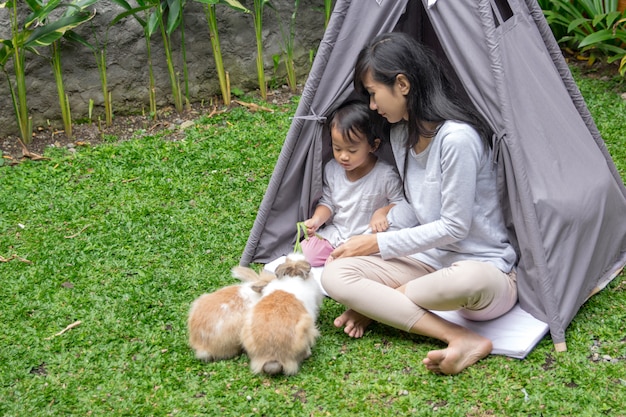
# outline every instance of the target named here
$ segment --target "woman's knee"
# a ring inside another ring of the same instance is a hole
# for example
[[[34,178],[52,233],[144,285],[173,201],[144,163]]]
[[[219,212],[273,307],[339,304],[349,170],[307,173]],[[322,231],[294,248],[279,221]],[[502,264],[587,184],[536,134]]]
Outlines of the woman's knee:
[[[346,272],[345,259],[337,259],[327,263],[324,267],[320,280],[322,286],[331,298],[337,300],[337,297],[340,297],[343,292],[342,290],[345,286],[344,277]]]
[[[481,297],[485,292],[489,292],[493,289],[494,281],[489,276],[494,274],[490,271],[489,266],[482,262],[470,261],[459,261],[450,266],[437,271],[423,278],[417,279],[408,284],[405,292],[407,296],[417,304],[424,303],[427,305],[435,300],[444,301],[463,300],[464,305],[477,297]]]
[[[473,300],[475,308],[480,308],[487,304],[491,306],[488,310],[496,314],[495,316],[491,316],[492,313],[488,312],[489,316],[479,318],[483,320],[496,317],[506,312],[514,305],[517,300],[517,294],[515,282],[511,280],[509,276],[491,264],[485,262],[465,261],[462,266],[463,268],[463,275],[467,276],[469,284],[466,290],[471,296],[468,300]]]
[[[469,293],[474,292],[482,292],[493,287],[496,282],[501,280],[502,272],[498,270],[495,266],[485,262],[471,261],[459,261],[450,266],[448,271],[452,278],[456,287]]]

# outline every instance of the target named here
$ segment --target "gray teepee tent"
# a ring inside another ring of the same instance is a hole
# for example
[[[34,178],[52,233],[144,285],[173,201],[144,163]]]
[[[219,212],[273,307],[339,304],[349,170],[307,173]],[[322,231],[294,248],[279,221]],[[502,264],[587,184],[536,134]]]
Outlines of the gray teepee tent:
[[[607,284],[626,263],[626,190],[590,115],[540,9],[534,0],[338,0],[305,86],[299,105],[241,260],[241,264],[267,263],[293,250],[296,222],[307,218],[321,192],[323,163],[328,159],[329,147],[324,147],[323,120],[337,105],[351,94],[353,64],[361,48],[377,34],[393,30],[408,32],[431,47],[447,60],[469,100],[489,122],[495,133],[493,143],[499,176],[503,208],[520,257],[518,273],[520,307],[548,325],[557,350],[565,350],[565,330],[581,306],[590,295]]]

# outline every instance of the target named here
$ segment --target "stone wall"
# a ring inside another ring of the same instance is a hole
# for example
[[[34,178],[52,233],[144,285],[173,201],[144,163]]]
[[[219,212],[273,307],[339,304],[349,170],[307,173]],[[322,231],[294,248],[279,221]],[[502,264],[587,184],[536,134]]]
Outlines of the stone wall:
[[[143,29],[133,17],[128,17],[110,28],[107,46],[107,78],[112,97],[114,114],[135,114],[149,110],[147,53]],[[219,33],[224,65],[230,76],[231,87],[250,92],[258,89],[256,62],[256,42],[252,15],[238,12],[224,5],[217,5],[217,12]],[[202,3],[188,0],[184,9],[185,41],[189,81],[190,102],[206,102],[220,93],[210,41],[207,21]],[[76,120],[87,118],[90,99],[94,101],[93,119],[103,114],[103,98],[99,75],[93,52],[87,47],[62,41],[62,62],[64,82],[70,103],[72,118]],[[26,54],[27,99],[34,126],[62,126],[56,86],[49,59],[49,48],[43,47],[39,49],[41,55]],[[297,11],[294,50],[298,80],[302,84],[310,68],[310,52],[316,50],[323,35],[324,25],[323,0],[302,0]],[[287,29],[294,5],[294,0],[272,0],[275,9],[265,6],[263,20],[263,37],[265,70],[268,83],[285,84],[285,69],[281,62],[278,73],[274,71],[273,55],[280,54],[283,41],[282,31]],[[170,84],[161,35],[154,34],[151,41],[152,58],[157,89],[156,96],[159,109],[172,104]],[[109,0],[101,0],[95,4],[97,12],[92,20],[75,30],[92,43],[95,33],[103,40],[107,24],[123,10]],[[0,136],[17,135],[18,131],[6,77],[3,73],[0,85]],[[181,37],[179,30],[172,36],[176,67],[182,81]],[[7,9],[0,9],[0,39],[9,39],[9,14]],[[241,2],[252,10],[253,0],[245,0]],[[13,67],[10,61],[7,67],[10,75]]]

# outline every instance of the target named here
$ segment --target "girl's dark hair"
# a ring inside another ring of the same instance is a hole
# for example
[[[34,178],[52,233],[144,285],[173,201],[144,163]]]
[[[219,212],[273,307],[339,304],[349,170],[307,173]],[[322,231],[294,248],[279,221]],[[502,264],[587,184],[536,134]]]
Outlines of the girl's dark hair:
[[[368,106],[365,102],[356,100],[350,100],[341,104],[334,112],[331,116],[328,123],[329,131],[334,128],[338,130],[345,139],[351,143],[358,143],[360,140],[355,136],[358,134],[363,135],[371,146],[375,146],[375,139],[378,137],[371,123],[371,117],[372,113]]]
[[[469,124],[478,132],[486,146],[490,146],[492,132],[482,117],[467,103],[460,99],[454,84],[447,74],[445,68],[432,51],[407,34],[396,32],[380,34],[360,51],[355,65],[354,86],[356,91],[369,99],[368,94],[363,83],[365,77],[369,72],[373,79],[389,87],[393,87],[397,76],[401,74],[405,75],[410,83],[410,90],[407,96],[407,106],[409,134],[409,146],[413,146],[420,136],[431,137],[437,133],[426,128],[423,122],[433,122],[438,125],[447,120],[455,120]]]

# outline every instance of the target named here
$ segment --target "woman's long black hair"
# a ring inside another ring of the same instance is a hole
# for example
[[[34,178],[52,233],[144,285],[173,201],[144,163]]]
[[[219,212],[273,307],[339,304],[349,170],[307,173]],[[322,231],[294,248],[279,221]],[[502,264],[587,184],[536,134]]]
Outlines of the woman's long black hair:
[[[355,65],[354,84],[355,90],[364,96],[369,95],[363,84],[364,78],[369,72],[374,80],[392,88],[399,74],[405,75],[410,83],[410,90],[407,96],[407,106],[409,134],[409,146],[414,146],[420,136],[431,137],[437,132],[426,128],[423,122],[433,122],[438,125],[447,120],[455,120],[469,124],[478,132],[486,146],[490,146],[492,131],[484,120],[473,108],[460,99],[454,84],[447,75],[445,68],[430,49],[407,34],[395,32],[378,35],[359,54]]]

